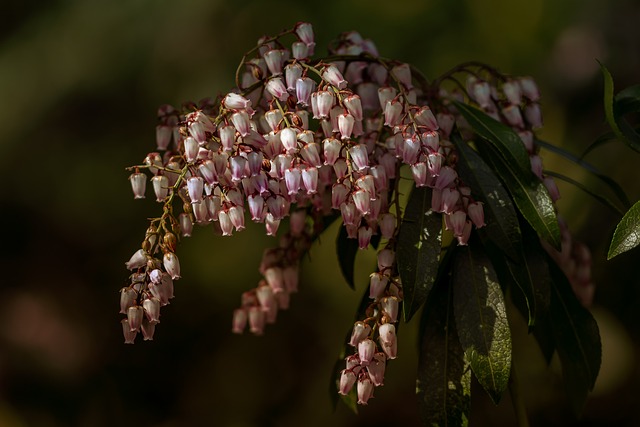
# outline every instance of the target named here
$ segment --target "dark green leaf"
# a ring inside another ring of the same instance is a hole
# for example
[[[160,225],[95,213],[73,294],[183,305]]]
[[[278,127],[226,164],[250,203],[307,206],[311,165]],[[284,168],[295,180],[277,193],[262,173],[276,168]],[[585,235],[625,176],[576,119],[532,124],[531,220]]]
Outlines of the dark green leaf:
[[[589,153],[595,149],[612,141],[616,140],[616,135],[612,132],[607,132],[601,135],[585,149],[583,153],[581,154],[580,159],[585,158]]]
[[[624,133],[620,126],[621,118],[616,115],[614,109],[614,85],[612,77],[607,68],[602,64],[600,64],[604,80],[604,92],[603,96],[605,115],[607,122],[619,140],[622,141],[635,151],[640,152],[640,138],[636,138],[637,135],[626,121],[624,123]]]
[[[455,133],[451,138],[458,150],[459,157],[458,172],[464,183],[471,188],[473,197],[484,203],[485,220],[486,224],[483,231],[500,249],[513,259],[518,258],[518,247],[521,243],[521,236],[516,212],[508,193],[491,169],[473,149]]]
[[[416,386],[419,408],[424,426],[467,426],[470,407],[471,379],[471,369],[458,338],[453,312],[452,295],[452,286],[447,282],[437,283],[430,295],[421,320],[424,326],[421,331],[420,350]]]
[[[634,204],[629,211],[625,214],[620,222],[617,226],[612,239],[608,252],[607,259],[610,259],[639,245],[640,243],[640,201]]]
[[[397,255],[398,269],[403,285],[404,299],[403,303],[404,311],[404,320],[409,321],[414,314],[425,302],[437,275],[442,241],[442,215],[431,210],[431,198],[432,190],[427,187],[418,187],[413,189],[408,201],[399,231],[396,251]]]
[[[615,212],[622,215],[623,211],[613,203],[610,199],[591,190],[591,189],[579,182],[574,180],[571,178],[559,173],[551,171],[545,170],[543,174],[554,177],[571,184],[582,190],[601,203],[601,204]]]
[[[612,179],[587,162],[583,160],[563,149],[547,142],[539,140],[536,140],[536,144],[547,150],[558,154],[580,166],[606,185],[610,188],[624,206],[627,210],[631,205],[622,187]]]
[[[560,231],[553,203],[544,184],[532,174],[530,178],[526,179],[516,175],[500,157],[496,155],[495,150],[487,144],[478,144],[485,161],[492,165],[509,191],[516,205],[523,216],[540,236],[543,239],[555,248],[560,249]]]
[[[511,128],[489,116],[485,113],[475,108],[461,102],[453,101],[456,107],[472,128],[475,133],[493,145],[516,175],[527,177],[531,174],[530,169],[531,168],[528,154],[521,139]]]
[[[593,389],[600,368],[602,347],[597,323],[590,313],[579,303],[565,275],[553,261],[549,261],[550,270],[554,281],[551,294],[551,319],[556,346],[562,367],[564,380],[569,399],[576,414],[580,414],[583,408],[589,391]]]
[[[339,265],[344,278],[351,289],[355,289],[354,272],[354,267],[356,255],[358,251],[358,243],[357,239],[349,239],[345,226],[341,226],[336,242],[336,249]]]
[[[634,85],[621,90],[614,98],[614,113],[616,117],[621,117],[629,113],[640,111],[640,85]]]
[[[486,255],[477,248],[466,247],[459,249],[455,257],[453,268],[453,298],[456,326],[462,347],[475,375],[479,382],[489,394],[495,403],[498,403],[507,386],[510,374],[512,353],[510,331],[506,313],[504,297],[492,265]]]

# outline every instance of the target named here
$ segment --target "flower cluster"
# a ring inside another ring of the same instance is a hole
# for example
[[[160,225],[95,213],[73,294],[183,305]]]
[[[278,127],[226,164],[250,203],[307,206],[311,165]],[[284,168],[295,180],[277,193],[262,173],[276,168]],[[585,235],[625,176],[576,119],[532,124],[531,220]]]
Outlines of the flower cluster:
[[[483,207],[457,173],[458,152],[451,140],[455,132],[468,133],[470,128],[451,101],[473,102],[490,115],[514,128],[529,152],[532,170],[544,182],[554,201],[559,197],[552,179],[544,175],[532,132],[542,124],[537,87],[531,78],[509,79],[485,66],[479,69],[491,78],[484,79],[464,66],[451,72],[465,72],[470,76],[462,91],[447,91],[440,80],[430,83],[410,65],[381,58],[374,44],[354,32],[345,33],[331,46],[329,58],[314,60],[315,42],[311,24],[301,23],[272,38],[263,38],[243,59],[236,76],[237,88],[212,100],[184,104],[180,109],[165,105],[158,110],[157,152],[149,153],[142,164],[133,167],[130,179],[135,198],[143,198],[150,175],[155,197],[164,208],[161,216],[152,220],[141,247],[126,265],[132,272],[129,283],[121,292],[121,312],[127,316],[122,322],[126,343],[132,343],[138,331],[151,340],[161,309],[173,296],[173,281],[181,276],[175,249],[179,238],[190,236],[194,227],[212,225],[221,236],[228,236],[245,228],[245,217],[264,225],[267,235],[276,236],[284,219],[279,245],[265,251],[259,270],[263,277],[256,288],[243,292],[240,307],[233,312],[232,331],[240,334],[248,327],[253,334],[262,334],[266,323],[274,323],[279,309],[288,309],[291,295],[297,291],[300,260],[322,229],[325,217],[340,216],[349,238],[356,239],[361,250],[369,247],[374,237],[379,250],[377,270],[370,275],[370,300],[365,317],[355,323],[349,344],[353,347],[339,381],[339,393],[348,394],[357,382],[358,403],[366,405],[375,387],[383,384],[386,361],[397,357],[396,323],[403,293],[396,263],[395,248],[401,216],[399,181],[410,173],[415,186],[432,188],[431,210],[443,214],[443,225],[459,245],[467,245],[473,229],[485,226]],[[283,44],[286,37],[294,38],[290,45]]]

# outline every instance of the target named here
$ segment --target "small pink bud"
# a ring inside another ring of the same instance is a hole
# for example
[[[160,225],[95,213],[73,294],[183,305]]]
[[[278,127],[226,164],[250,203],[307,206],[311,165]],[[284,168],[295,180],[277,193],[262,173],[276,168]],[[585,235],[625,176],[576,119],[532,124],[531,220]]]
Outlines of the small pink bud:
[[[504,116],[508,124],[513,127],[522,128],[524,127],[524,123],[521,112],[519,106],[515,105],[509,105],[502,109],[502,113]]]
[[[312,168],[302,169],[302,179],[303,185],[306,190],[307,194],[314,194],[317,192],[318,176],[318,169],[314,167]]]
[[[396,100],[387,101],[387,102],[384,108],[384,113],[385,121],[383,125],[393,127],[400,123],[403,110],[402,104]]]
[[[467,207],[467,213],[469,217],[476,227],[476,228],[480,228],[485,225],[484,218],[484,212],[483,207],[481,202],[474,202],[469,204]]]
[[[453,212],[457,205],[460,199],[460,195],[458,190],[450,188],[446,188],[442,190],[441,202],[442,204],[441,211],[445,213],[449,213]]]
[[[173,130],[172,126],[162,125],[158,125],[156,128],[156,137],[157,149],[161,151],[165,151],[168,147],[171,141]]]
[[[137,172],[130,175],[129,178],[131,184],[135,199],[140,199],[145,198],[146,182],[146,174],[139,172]]]
[[[379,225],[381,236],[386,239],[391,239],[395,233],[396,225],[396,219],[394,215],[390,213],[386,213],[381,215],[379,219]]]
[[[309,47],[303,42],[297,41],[292,43],[292,49],[291,47],[292,55],[295,59],[301,60],[309,57],[310,56],[310,52]]]
[[[385,112],[386,110],[387,103],[391,102],[396,96],[397,92],[395,88],[388,86],[384,86],[386,87],[381,87],[377,90],[380,108]]]
[[[360,362],[362,366],[368,366],[373,358],[376,349],[376,345],[372,340],[368,338],[358,342],[358,353],[360,358]]]
[[[390,296],[392,297],[386,297],[381,300],[381,306],[382,310],[386,313],[389,318],[390,322],[396,322],[399,308],[399,303],[396,297]]]
[[[382,272],[392,267],[395,261],[395,252],[389,249],[383,249],[378,253],[377,258],[378,270]]]
[[[525,106],[524,114],[527,121],[533,129],[537,129],[541,128],[543,124],[542,121],[542,115],[539,103],[530,103]]]
[[[265,88],[273,97],[283,102],[287,100],[289,96],[287,89],[281,77],[274,77],[269,80],[266,85]]]
[[[404,63],[399,65],[395,66],[391,69],[391,75],[397,80],[408,90],[413,89],[412,81],[411,72],[409,64]]]
[[[543,180],[543,183],[547,189],[551,198],[553,202],[557,201],[560,197],[560,194],[557,186],[554,179],[550,176],[546,176]]]
[[[429,172],[432,177],[438,176],[440,173],[444,159],[443,155],[437,152],[431,153],[427,156],[427,167]]]
[[[353,163],[358,171],[362,171],[366,169],[369,165],[369,161],[368,156],[367,149],[366,145],[360,144],[352,146],[349,150],[349,154],[351,155],[351,159]]]
[[[249,116],[246,111],[237,111],[231,115],[230,119],[233,124],[242,137],[249,135],[251,130],[251,126]]]
[[[354,125],[355,121],[354,117],[348,113],[338,115],[338,126],[342,141],[343,140],[348,140],[353,132]]]
[[[357,385],[357,391],[358,399],[357,403],[361,405],[367,405],[368,400],[373,397],[374,388],[374,384],[369,376],[364,376],[359,378]]]
[[[438,176],[435,183],[435,188],[442,190],[447,187],[454,183],[457,178],[457,172],[452,168],[448,166],[442,167]]]
[[[358,244],[360,249],[365,249],[369,246],[373,232],[372,228],[368,226],[362,226],[358,228]]]
[[[131,331],[139,331],[142,321],[144,312],[142,306],[130,306],[127,311],[127,317],[129,326]]]
[[[193,229],[193,223],[189,215],[189,214],[183,212],[179,216],[179,220],[181,233],[183,237],[190,237]]]
[[[471,86],[469,94],[473,99],[476,102],[484,109],[489,108],[492,103],[491,98],[491,88],[488,82],[478,80],[474,77],[471,78],[475,80],[471,84]]]
[[[342,145],[337,139],[332,137],[326,139],[323,141],[324,157],[325,158],[324,163],[326,165],[333,165],[339,156]]]
[[[135,329],[132,331],[128,320],[124,318],[121,322],[123,330],[124,340],[125,338],[125,344],[133,344],[136,336],[137,335],[137,331]]]
[[[370,197],[368,191],[360,189],[352,193],[353,202],[358,210],[362,215],[367,215],[370,211]]]
[[[378,272],[370,274],[370,291],[369,295],[371,299],[376,299],[383,295],[388,283],[388,277]]]
[[[342,395],[347,395],[351,390],[356,381],[356,376],[353,371],[344,369],[342,372],[339,382],[339,388],[338,393]]]
[[[522,98],[522,91],[520,85],[515,81],[508,81],[503,84],[502,89],[508,101],[511,105],[520,105]]]
[[[295,130],[287,127],[288,128],[283,128],[280,132],[280,138],[283,146],[289,153],[297,151],[297,135]]]
[[[223,101],[224,106],[229,109],[251,109],[251,105],[252,105],[251,101],[241,95],[234,93],[228,93],[225,97]]]
[[[538,178],[542,180],[543,178],[542,172],[543,174],[542,159],[537,155],[533,155],[529,157],[530,159],[531,168],[533,172]]]
[[[371,200],[376,200],[376,192],[374,180],[373,176],[369,174],[366,174],[357,179],[355,184],[357,188],[361,189],[366,190]]]
[[[349,170],[349,168],[345,159],[343,158],[338,158],[333,165],[333,169],[337,180],[340,180],[346,177]]]
[[[279,293],[285,291],[283,269],[279,267],[268,267],[264,272],[265,279],[268,285],[270,286],[274,293]]]
[[[168,274],[170,275],[171,279],[175,280],[180,278],[180,266],[178,257],[172,252],[166,252],[163,257],[163,265]]]
[[[189,196],[192,204],[197,204],[201,202],[203,194],[204,186],[204,181],[202,177],[193,176],[187,179],[187,187]]]
[[[349,188],[345,185],[341,183],[337,183],[332,186],[332,209],[339,209],[341,205],[347,201],[347,198],[350,192]]]
[[[323,70],[322,76],[323,80],[336,87],[339,89],[345,89],[347,86],[347,82],[342,75],[336,66],[330,65]]]
[[[232,206],[228,212],[230,221],[238,232],[245,228],[244,213],[244,209],[240,206]]]
[[[285,170],[285,181],[289,196],[290,195],[296,195],[301,187],[301,172],[299,168],[295,168]]]
[[[540,99],[540,94],[537,85],[534,80],[530,77],[523,77],[518,80],[519,85],[522,90],[523,95],[531,101],[535,102]]]
[[[322,164],[320,157],[319,148],[318,144],[314,142],[309,142],[299,151],[302,157],[311,167],[316,168],[320,167]]]
[[[132,255],[129,261],[125,263],[127,269],[134,270],[143,266],[147,264],[148,255],[143,249],[139,249]]]
[[[363,121],[363,114],[360,96],[353,94],[346,97],[343,101],[344,105],[348,111],[354,118],[357,121]]]
[[[161,303],[159,299],[155,297],[150,298],[146,298],[143,302],[143,308],[145,313],[147,317],[150,322],[159,322],[160,310]]]
[[[315,90],[316,83],[311,79],[307,77],[302,77],[297,79],[295,87],[296,91],[296,96],[298,100],[298,104],[300,104],[303,106],[307,106],[310,101],[310,97],[311,93]]]
[[[379,329],[379,339],[383,350],[389,359],[395,359],[397,356],[397,342],[396,331],[395,326],[391,323],[386,323],[381,325]]]
[[[134,306],[137,298],[137,292],[131,288],[127,287],[121,289],[120,304],[120,314],[127,314],[128,308]]]
[[[220,210],[217,217],[221,231],[223,236],[231,236],[233,231],[233,225],[230,219],[228,212],[224,210]]]
[[[401,147],[401,154],[402,160],[405,164],[412,165],[418,162],[421,146],[420,141],[412,138],[407,138],[409,139],[401,140],[401,145],[397,146],[396,150]]]
[[[317,91],[317,116],[314,115],[314,118],[320,119],[323,118],[328,118],[331,110],[333,106],[335,99],[333,94],[329,91]]]
[[[457,236],[462,234],[464,230],[467,214],[463,210],[458,210],[446,216],[451,226],[446,228],[452,229],[453,233]]]
[[[367,324],[361,321],[357,321],[354,325],[351,336],[349,344],[354,347],[358,346],[360,342],[368,338],[368,337],[371,332],[371,327]]]
[[[267,66],[272,75],[278,75],[282,74],[282,69],[285,58],[285,51],[278,49],[267,50],[263,55],[264,59]]]
[[[356,222],[360,220],[355,204],[352,202],[347,202],[349,203],[344,203],[340,205],[341,214],[342,216],[343,222],[345,226],[355,226]]]
[[[219,135],[223,149],[227,151],[233,151],[234,147],[236,127],[230,125],[226,125],[219,128]]]
[[[197,140],[189,135],[184,141],[184,148],[186,161],[190,163],[194,162],[197,158],[199,150],[199,144]]]
[[[453,129],[455,122],[455,118],[452,114],[446,113],[438,113],[436,117],[437,117],[437,123],[441,132],[443,133],[445,139],[448,139]]]
[[[307,45],[315,45],[313,28],[311,24],[306,22],[300,22],[295,26],[295,31],[300,40]]]
[[[414,181],[417,187],[423,187],[427,186],[429,182],[428,169],[426,163],[422,162],[419,162],[411,166],[411,170]]]
[[[472,228],[472,222],[466,219],[463,230],[461,234],[456,236],[458,241],[459,245],[467,245],[468,240],[469,240]]]
[[[424,126],[431,131],[435,131],[439,129],[438,121],[431,110],[428,106],[423,106],[414,116],[415,122],[419,125]]]
[[[384,375],[386,367],[386,357],[385,353],[381,352],[376,352],[371,363],[367,368],[370,377],[375,387],[376,386],[382,386],[384,381]]]
[[[143,337],[143,341],[148,341],[153,340],[154,332],[155,334],[155,329],[157,322],[148,321],[147,319],[143,319],[141,326],[141,330]]]
[[[248,313],[249,327],[252,334],[258,335],[262,335],[264,330],[265,322],[265,314],[260,307],[255,306],[248,308]]]

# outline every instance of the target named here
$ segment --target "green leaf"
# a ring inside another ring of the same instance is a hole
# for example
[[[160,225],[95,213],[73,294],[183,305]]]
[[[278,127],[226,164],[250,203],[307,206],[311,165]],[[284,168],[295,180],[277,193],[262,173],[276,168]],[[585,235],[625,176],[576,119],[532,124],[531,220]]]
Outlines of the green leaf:
[[[605,133],[601,135],[593,142],[588,146],[580,156],[580,160],[584,158],[592,151],[597,148],[617,139],[615,135],[612,131]]]
[[[432,190],[427,187],[416,187],[412,192],[407,203],[399,231],[396,250],[397,254],[398,270],[402,281],[404,297],[403,305],[404,311],[404,319],[407,323],[415,313],[425,302],[437,275],[441,249],[442,237],[442,215],[431,210],[431,198]]]
[[[416,392],[423,426],[442,426],[451,427],[468,425],[471,391],[471,369],[458,338],[453,312],[452,288],[447,280],[443,283],[437,283],[430,295],[421,320],[423,327],[421,331],[420,348],[416,385]]]
[[[611,259],[616,256],[631,249],[632,249],[640,244],[640,201],[634,204],[624,216],[616,228],[608,252],[607,259]]]
[[[514,173],[522,177],[528,177],[531,173],[531,167],[528,154],[521,139],[511,128],[489,116],[485,113],[464,103],[453,101],[456,107],[472,128],[476,134],[493,145],[493,147],[497,150]]]
[[[545,170],[542,172],[546,175],[554,177],[571,184],[580,189],[598,201],[604,206],[619,214],[623,215],[623,211],[618,207],[607,197],[603,195],[597,193],[578,181],[576,181],[571,178],[559,173],[551,171]]]
[[[495,151],[490,145],[479,143],[478,147],[483,157],[495,170],[510,193],[516,205],[523,216],[540,236],[543,239],[556,249],[560,250],[560,230],[553,203],[544,184],[532,174],[530,178],[524,178],[514,173],[502,159],[496,155]]]
[[[621,117],[629,113],[640,111],[640,85],[634,85],[621,90],[614,98],[614,115],[617,117]]]
[[[486,226],[482,230],[500,249],[513,259],[518,257],[518,247],[521,243],[521,236],[516,212],[508,193],[490,168],[475,151],[455,133],[451,138],[458,150],[459,157],[458,172],[464,183],[471,188],[473,197],[483,202]]]
[[[345,226],[341,226],[336,242],[336,250],[340,269],[348,285],[351,289],[355,289],[354,270],[355,259],[359,248],[357,239],[349,239]]]
[[[570,402],[577,416],[581,413],[589,391],[593,390],[600,369],[602,349],[598,327],[597,323],[590,313],[579,303],[565,275],[554,262],[550,260],[549,264],[554,283],[551,294],[551,322],[553,326],[554,339],[562,367],[564,380]]]
[[[484,253],[473,247],[461,247],[456,255],[453,268],[453,298],[455,321],[461,345],[478,381],[489,394],[494,402],[498,403],[504,391],[507,387],[510,374],[512,353],[510,329],[507,319],[504,297],[492,265]]]
[[[635,151],[640,152],[640,138],[633,130],[633,129],[625,120],[623,125],[624,133],[620,126],[620,117],[617,116],[614,107],[614,85],[612,77],[607,68],[602,64],[600,64],[604,80],[604,92],[603,96],[605,115],[607,122],[619,140],[622,141]]]
[[[605,184],[617,197],[627,210],[631,205],[622,187],[612,179],[587,162],[583,160],[563,149],[547,142],[536,139],[536,144],[549,151],[551,151],[564,157],[579,166],[580,166],[596,178]]]

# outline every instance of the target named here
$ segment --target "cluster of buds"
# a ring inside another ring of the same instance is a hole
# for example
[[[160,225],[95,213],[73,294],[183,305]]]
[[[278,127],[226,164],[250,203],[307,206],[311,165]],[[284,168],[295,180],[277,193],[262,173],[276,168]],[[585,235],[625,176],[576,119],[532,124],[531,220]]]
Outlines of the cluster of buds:
[[[402,300],[402,289],[399,276],[395,270],[395,254],[390,248],[385,248],[377,254],[378,270],[370,275],[369,298],[373,301],[368,306],[365,312],[367,317],[361,321],[356,321],[353,328],[349,343],[355,349],[354,353],[346,357],[346,367],[341,373],[338,386],[338,392],[346,396],[357,382],[357,403],[365,405],[372,396],[375,387],[383,385],[386,362],[397,357],[397,340],[395,324],[398,320],[399,304]],[[374,340],[376,334],[378,338],[378,345]]]
[[[253,334],[262,334],[266,323],[274,323],[278,310],[288,308],[291,294],[297,291],[300,260],[322,229],[323,218],[339,214],[349,238],[356,239],[361,250],[369,247],[374,235],[383,239],[383,247],[378,254],[378,270],[370,276],[370,303],[365,318],[355,323],[350,343],[356,352],[349,356],[339,384],[340,393],[348,393],[357,381],[358,402],[364,405],[383,381],[386,361],[397,356],[395,325],[403,292],[396,268],[395,247],[401,216],[398,194],[402,168],[409,170],[416,186],[432,188],[431,210],[444,214],[444,225],[462,246],[467,244],[473,228],[485,226],[483,206],[457,174],[458,153],[451,139],[455,125],[460,132],[470,129],[451,102],[452,98],[465,101],[465,94],[447,92],[438,81],[431,84],[409,65],[379,57],[375,45],[355,32],[343,33],[330,49],[330,57],[314,61],[315,42],[312,25],[302,22],[272,38],[265,37],[244,57],[236,75],[236,89],[214,99],[185,103],[180,109],[165,105],[158,110],[157,151],[147,155],[142,164],[133,167],[130,179],[135,198],[144,198],[150,174],[156,201],[163,206],[162,216],[153,219],[141,248],[126,265],[132,271],[130,284],[122,290],[121,307],[125,340],[132,343],[139,330],[150,340],[159,318],[159,308],[173,298],[173,280],[180,277],[175,248],[179,238],[190,236],[195,225],[212,227],[218,235],[229,236],[245,228],[245,217],[264,225],[267,235],[276,236],[283,220],[286,227],[277,247],[265,251],[259,270],[263,277],[257,287],[242,294],[241,305],[233,314],[232,331],[240,334],[248,327]],[[559,197],[552,178],[544,176],[533,133],[542,124],[537,87],[531,78],[509,79],[485,66],[482,70],[494,77],[486,81],[463,67],[470,77],[466,86],[466,98],[495,118],[512,127],[519,134],[530,155],[532,169],[547,187],[554,201]],[[289,49],[282,39],[293,36]]]

